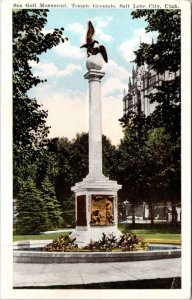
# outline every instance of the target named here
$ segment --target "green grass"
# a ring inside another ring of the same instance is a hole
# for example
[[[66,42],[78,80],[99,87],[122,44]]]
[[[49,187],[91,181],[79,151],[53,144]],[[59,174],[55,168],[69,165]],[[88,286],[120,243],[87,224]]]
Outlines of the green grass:
[[[69,233],[67,232],[59,232],[57,233],[44,234],[34,235],[13,235],[13,240],[14,242],[17,241],[35,240],[53,240],[62,235],[65,235]]]
[[[134,229],[136,230],[132,230],[133,233],[137,235],[137,237],[142,238],[144,238],[146,242],[161,243],[176,243],[180,244],[181,242],[181,236],[180,234],[166,233],[157,233],[159,232],[150,233],[146,230],[138,230]]]
[[[123,233],[130,231],[137,235],[140,238],[144,238],[147,243],[163,243],[180,244],[181,242],[181,227],[180,225],[168,224],[153,224],[155,225],[147,224],[135,224],[134,226],[131,224],[122,224],[120,225],[119,226],[119,230]],[[60,236],[61,235],[65,235],[69,233],[67,232],[59,232],[57,233],[44,234],[36,235],[14,235],[13,237],[13,241],[35,240],[53,240]]]
[[[147,243],[163,243],[180,244],[181,242],[181,227],[180,225],[170,224],[153,224],[155,225],[147,224],[134,224],[136,225],[128,224],[120,224],[119,229],[124,233],[128,231],[130,231],[137,235],[140,238],[144,238]]]

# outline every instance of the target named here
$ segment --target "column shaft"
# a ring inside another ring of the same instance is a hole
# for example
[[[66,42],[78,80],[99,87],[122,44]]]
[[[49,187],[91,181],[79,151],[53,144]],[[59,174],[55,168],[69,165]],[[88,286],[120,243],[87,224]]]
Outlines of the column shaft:
[[[90,70],[85,76],[86,79],[89,79],[89,175],[88,175],[91,180],[97,180],[101,179],[103,175],[102,172],[102,123],[101,100],[101,81],[100,79],[104,76],[104,72]]]

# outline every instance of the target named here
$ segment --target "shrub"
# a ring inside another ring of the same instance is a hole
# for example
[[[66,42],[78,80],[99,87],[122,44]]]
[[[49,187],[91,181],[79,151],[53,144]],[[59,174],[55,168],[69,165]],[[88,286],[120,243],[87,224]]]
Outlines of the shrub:
[[[48,245],[44,247],[44,251],[53,252],[53,251],[60,252],[83,251],[103,252],[120,251],[129,251],[146,250],[147,243],[143,242],[145,241],[140,239],[135,235],[130,232],[123,235],[119,238],[118,239],[115,235],[111,234],[106,235],[105,233],[102,234],[102,238],[98,241],[93,241],[91,240],[89,244],[81,248],[78,248],[78,246],[75,242],[76,238],[70,238],[70,236],[61,236]]]
[[[101,240],[97,241],[92,242],[94,241],[91,240],[89,244],[82,248],[85,250],[96,251],[111,251],[116,248],[117,243],[117,239],[113,234],[109,234],[108,237],[106,234],[102,233],[102,237]]]
[[[76,244],[75,243],[76,238],[71,239],[69,235],[64,236],[62,235],[56,239],[51,243],[44,247],[44,251],[51,252],[67,252],[76,251],[78,249],[78,245]]]

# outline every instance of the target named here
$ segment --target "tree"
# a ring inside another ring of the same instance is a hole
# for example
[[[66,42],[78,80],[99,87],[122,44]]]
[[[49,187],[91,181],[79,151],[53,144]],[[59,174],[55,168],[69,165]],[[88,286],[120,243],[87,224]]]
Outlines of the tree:
[[[38,159],[35,161],[36,169],[37,169],[36,174],[36,183],[39,188],[41,188],[42,183],[45,179],[47,177],[52,185],[55,186],[55,180],[58,175],[60,171],[60,153],[58,147],[59,142],[59,138],[53,138],[51,139],[47,139],[47,144],[45,149],[44,150],[42,155],[39,155]]]
[[[173,164],[171,160],[172,156],[172,148],[173,146],[171,142],[170,135],[165,133],[165,129],[163,128],[155,128],[148,130],[148,137],[145,142],[144,149],[143,154],[144,152],[145,166],[145,186],[144,184],[145,192],[145,202],[148,203],[150,210],[151,223],[155,222],[154,221],[154,204],[161,202],[167,203],[167,191],[171,177],[173,169]]]
[[[49,230],[55,229],[62,225],[63,221],[62,216],[62,211],[59,204],[57,199],[56,196],[53,184],[52,184],[47,176],[46,176],[41,185],[42,197],[42,199],[44,203],[45,210],[47,214],[48,224]]]
[[[170,135],[172,142],[177,143],[181,136],[181,113],[180,92],[180,78],[176,78],[171,82],[164,82],[163,85],[158,87],[158,93],[149,95],[150,102],[157,101],[159,104],[154,112],[150,115],[152,126],[155,127],[164,127],[166,133]]]
[[[24,10],[14,10],[13,13],[13,78],[14,96],[16,93],[19,99],[22,94],[25,94],[33,86],[35,86],[41,82],[45,82],[38,77],[36,77],[32,74],[30,64],[29,66],[29,61],[34,61],[39,62],[39,55],[51,48],[58,45],[61,41],[63,42],[68,38],[63,38],[62,36],[64,28],[58,29],[54,29],[53,33],[43,34],[42,30],[47,22],[47,16],[48,10],[45,9],[41,10],[36,9],[32,10],[33,9],[28,10],[22,9]]]
[[[168,10],[162,10],[137,10],[132,12],[133,18],[140,18],[145,17],[145,19],[148,23],[147,27],[145,28],[146,32],[151,32],[155,31],[158,32],[157,41],[156,43],[149,44],[145,43],[141,43],[140,48],[135,52],[136,56],[136,62],[139,63],[142,61],[146,62],[150,66],[159,73],[162,74],[166,71],[177,72],[181,66],[180,62],[181,56],[181,10],[176,10],[172,9]]]
[[[88,148],[88,134],[83,132],[82,134],[78,133],[74,139],[72,140],[70,154],[71,152],[70,161],[70,165],[72,169],[73,177],[73,185],[77,182],[81,181],[87,176],[88,172],[89,165]]]
[[[144,201],[145,197],[145,191],[144,187],[145,183],[145,169],[144,146],[147,135],[149,124],[148,126],[148,121],[143,113],[133,114],[130,113],[128,116],[120,120],[124,126],[124,137],[121,141],[118,151],[119,152],[118,157],[117,164],[116,162],[117,178],[118,182],[122,184],[122,190],[118,193],[122,201],[127,200],[132,203],[132,222],[135,223],[135,209],[136,205],[140,204]]]
[[[72,148],[72,142],[70,141],[66,138],[59,138],[56,143],[55,145],[55,149],[52,148],[55,153],[57,158],[58,170],[54,180],[55,186],[56,195],[62,209],[62,213],[63,221],[65,225],[72,225],[74,224],[75,214],[75,202],[72,196],[72,193],[71,188],[74,184],[73,183],[73,169],[71,164]]]
[[[47,175],[55,187],[56,196],[61,206],[62,210],[62,215],[65,225],[74,225],[75,221],[75,205],[74,196],[70,188],[78,182],[82,181],[88,174],[88,133],[82,133],[77,135],[71,142],[66,138],[57,138],[48,140],[47,149],[44,156],[42,156],[37,165],[38,181],[38,187]],[[115,173],[112,165],[114,164],[116,152],[116,148],[112,146],[110,140],[103,136],[103,167],[105,175],[111,178],[115,178]]]
[[[113,180],[116,180],[116,162],[118,158],[117,156],[118,154],[117,148],[113,145],[111,144],[111,140],[109,139],[104,135],[102,137],[102,146],[103,164],[103,174]]]
[[[68,38],[63,38],[63,28],[59,29],[54,29],[53,33],[43,34],[42,30],[47,22],[47,16],[48,10],[31,9],[29,10],[22,9],[20,10],[13,10],[13,135],[14,175],[14,180],[15,184],[14,191],[16,197],[19,190],[19,186],[17,186],[19,176],[25,177],[25,172],[22,174],[21,170],[28,169],[28,175],[31,169],[34,176],[34,171],[33,167],[29,168],[29,165],[35,161],[40,153],[44,151],[45,144],[49,129],[46,125],[47,112],[41,108],[36,99],[30,99],[27,94],[27,91],[32,87],[47,80],[41,80],[38,76],[34,76],[31,70],[30,61],[34,61],[38,63],[40,54],[57,45],[61,42],[64,42]]]
[[[155,128],[153,123],[141,113],[137,114],[130,114],[121,120],[125,127],[124,132],[124,136],[119,147],[119,153],[118,162],[116,166],[118,174],[117,178],[122,185],[122,189],[120,192],[120,198],[123,200],[129,200],[132,205],[132,222],[135,223],[135,206],[144,202],[148,204],[150,209],[151,224],[154,220],[154,207],[157,203],[162,202],[166,203],[171,201],[173,205],[173,214],[175,219],[175,204],[179,202],[180,188],[180,177],[179,150],[178,152],[179,145],[175,145],[169,133],[168,135],[164,127],[157,127]]]
[[[38,234],[48,229],[48,218],[47,213],[44,202],[42,198],[42,192],[36,188],[35,182],[31,179],[27,179],[27,180],[20,182],[20,188],[16,205],[17,213],[16,230],[17,234]]]
[[[174,222],[175,218],[175,203],[180,202],[181,196],[181,157],[181,114],[180,79],[181,57],[181,10],[138,10],[133,12],[132,11],[133,18],[137,18],[144,17],[148,24],[146,28],[146,32],[154,31],[158,31],[157,41],[151,44],[141,43],[139,49],[135,52],[136,56],[135,62],[140,64],[144,62],[146,63],[159,73],[162,74],[166,71],[172,72],[176,76],[172,80],[166,81],[162,80],[162,85],[156,87],[158,92],[148,96],[151,103],[155,101],[159,103],[156,109],[151,116],[151,123],[153,128],[160,128],[164,127],[164,133],[169,135],[172,146],[171,159],[172,165],[171,170],[168,177],[167,197],[171,200],[173,208],[172,219]]]
[[[144,116],[142,122],[136,123],[137,117],[131,112],[120,120],[125,132],[125,136],[120,145],[120,156],[124,161],[124,165],[121,165],[123,177],[123,192],[128,195],[135,193],[131,184],[135,186],[137,193],[140,187],[139,197],[149,203],[151,207],[151,218],[153,223],[153,203],[162,199],[172,199],[173,207],[175,207],[175,202],[180,196],[181,185],[180,180],[180,134],[181,136],[180,121],[181,104],[180,95],[180,49],[181,45],[180,22],[180,10],[137,10],[132,12],[133,18],[139,18],[144,17],[148,24],[145,32],[158,31],[157,41],[151,44],[141,43],[139,49],[135,51],[136,57],[135,62],[140,65],[145,63],[159,74],[163,74],[168,71],[172,72],[175,75],[172,80],[166,81],[162,79],[162,84],[159,86],[155,86],[158,92],[149,94],[148,97],[151,103],[155,101],[159,103],[155,111],[147,117]],[[141,181],[138,187],[138,177]],[[139,152],[143,159],[137,155]],[[132,165],[135,169],[130,169]],[[134,159],[136,160],[133,165]]]
[[[148,23],[147,27],[145,28],[146,32],[150,32],[157,31],[158,34],[156,42],[151,44],[141,43],[139,49],[135,51],[136,57],[135,62],[139,64],[146,63],[159,74],[163,74],[168,71],[173,73],[175,76],[173,79],[166,81],[162,79],[162,83],[160,86],[156,86],[157,90],[157,93],[152,93],[147,96],[152,104],[155,101],[159,103],[157,108],[152,115],[151,118],[154,127],[160,127],[164,126],[167,134],[168,132],[171,136],[173,141],[177,141],[180,137],[181,133],[180,128],[181,118],[180,114],[181,110],[180,85],[181,52],[181,10],[137,10],[132,13],[133,18],[138,18],[145,17],[145,19]]]

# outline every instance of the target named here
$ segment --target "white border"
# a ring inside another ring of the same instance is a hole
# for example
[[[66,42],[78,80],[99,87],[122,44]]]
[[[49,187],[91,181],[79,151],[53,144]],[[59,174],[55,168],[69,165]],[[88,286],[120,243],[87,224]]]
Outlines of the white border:
[[[2,299],[190,299],[191,273],[191,238],[190,234],[191,220],[191,133],[190,129],[191,115],[190,90],[191,82],[190,43],[191,39],[190,30],[191,26],[190,13],[190,2],[185,0],[181,1],[177,0],[138,1],[101,0],[73,1],[59,1],[55,0],[49,1],[20,1],[4,0],[1,4],[1,63],[2,67],[1,72],[1,166],[1,295]],[[12,55],[11,50],[12,22],[12,9],[13,3],[60,3],[92,4],[96,3],[100,5],[107,4],[112,4],[116,5],[121,4],[152,4],[164,6],[164,3],[179,6],[182,11],[182,217],[182,289],[178,290],[93,290],[57,290],[14,290],[12,287],[13,262],[12,255],[12,100]]]

